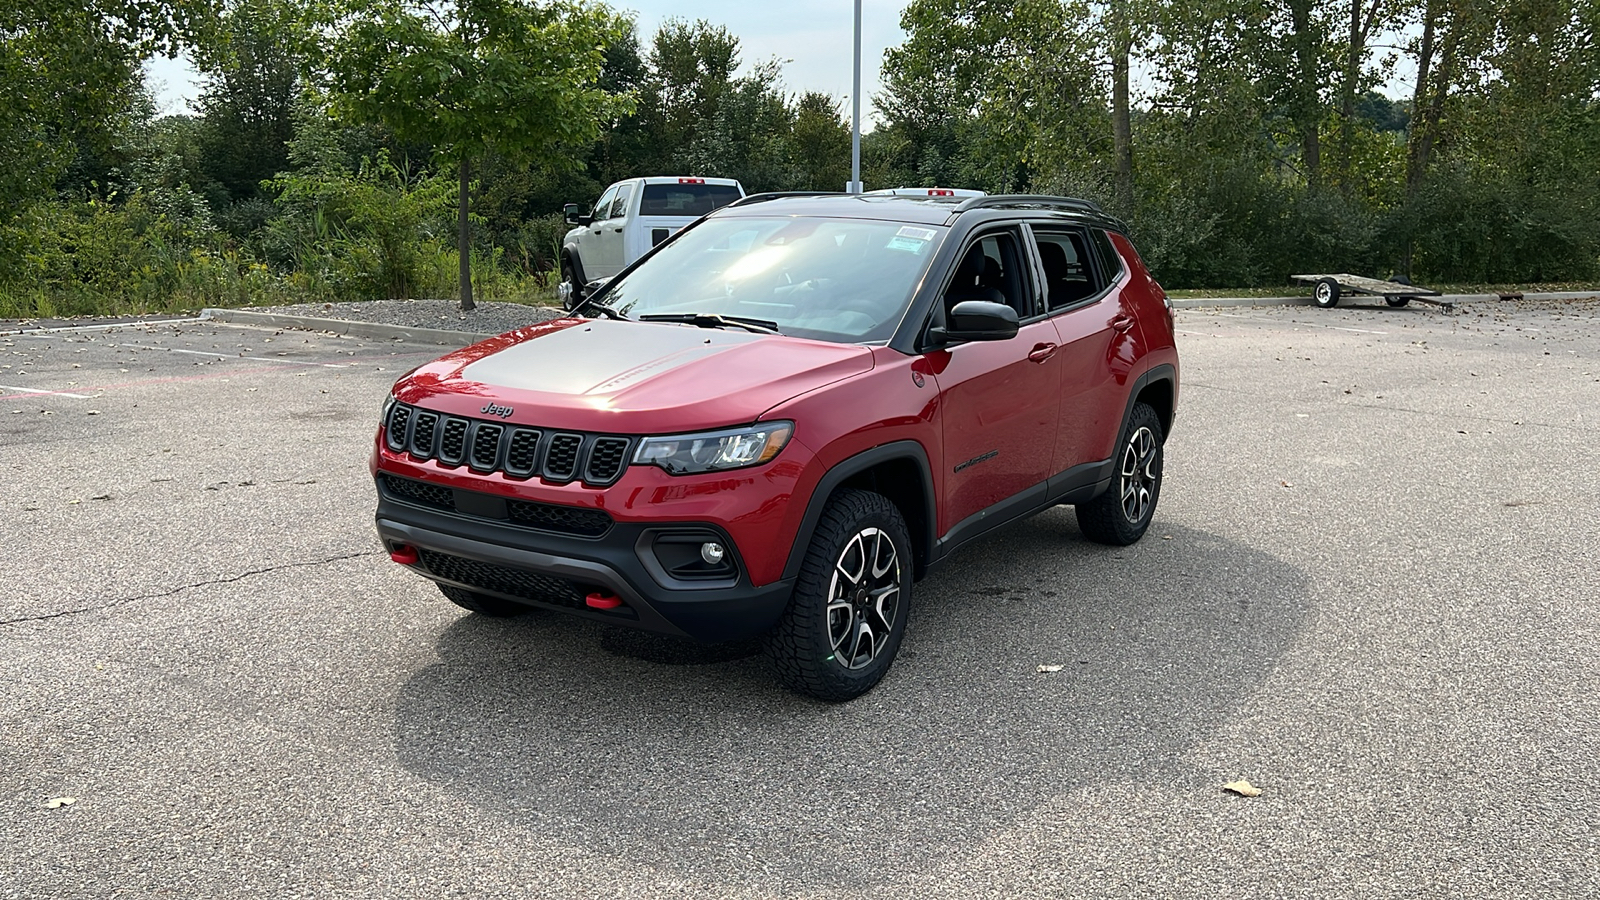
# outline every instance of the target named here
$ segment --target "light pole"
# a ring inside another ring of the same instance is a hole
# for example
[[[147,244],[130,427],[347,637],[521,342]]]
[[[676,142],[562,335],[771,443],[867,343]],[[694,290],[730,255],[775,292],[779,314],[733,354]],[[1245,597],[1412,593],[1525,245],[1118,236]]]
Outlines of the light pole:
[[[855,0],[854,9],[854,58],[852,98],[853,106],[852,147],[852,169],[851,182],[848,189],[850,193],[861,193],[863,189],[860,170],[861,124],[861,36],[862,0]]]

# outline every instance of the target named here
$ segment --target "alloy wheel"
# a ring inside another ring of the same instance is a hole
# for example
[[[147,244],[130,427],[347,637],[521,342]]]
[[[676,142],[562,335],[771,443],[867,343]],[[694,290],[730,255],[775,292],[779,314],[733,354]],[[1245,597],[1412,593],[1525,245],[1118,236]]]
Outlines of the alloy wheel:
[[[1159,474],[1156,470],[1158,459],[1158,443],[1153,432],[1147,427],[1140,427],[1130,438],[1124,450],[1120,472],[1120,493],[1122,510],[1128,521],[1135,524],[1141,522],[1148,513],[1153,502],[1155,487]]]
[[[899,611],[901,576],[900,563],[894,542],[888,533],[876,527],[865,527],[845,543],[832,573],[826,614],[829,640],[834,660],[847,669],[863,669],[886,650]]]

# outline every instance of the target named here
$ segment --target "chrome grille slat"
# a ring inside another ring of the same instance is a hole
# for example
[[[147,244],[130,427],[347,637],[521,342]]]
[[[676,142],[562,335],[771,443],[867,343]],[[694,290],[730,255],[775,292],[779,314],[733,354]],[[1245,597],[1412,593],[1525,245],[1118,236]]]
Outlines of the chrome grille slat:
[[[390,452],[408,452],[417,460],[436,460],[445,467],[469,466],[477,473],[501,472],[516,479],[539,477],[561,484],[579,480],[590,486],[603,487],[615,482],[629,466],[634,439],[625,436],[559,432],[481,419],[448,415],[397,402],[387,422],[385,445]]]

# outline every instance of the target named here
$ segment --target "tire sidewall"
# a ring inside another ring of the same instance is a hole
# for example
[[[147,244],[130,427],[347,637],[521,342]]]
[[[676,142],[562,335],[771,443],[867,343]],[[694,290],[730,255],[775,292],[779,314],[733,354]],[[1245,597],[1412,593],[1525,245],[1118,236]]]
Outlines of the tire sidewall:
[[[880,495],[863,492],[851,492],[871,499],[872,509],[862,515],[849,517],[841,529],[837,519],[830,523],[834,528],[819,527],[808,550],[791,601],[791,607],[804,604],[804,615],[789,615],[780,629],[789,628],[794,649],[810,659],[808,684],[803,689],[821,699],[840,700],[856,697],[878,683],[890,669],[904,638],[911,603],[913,558],[909,531],[902,517],[890,501]],[[849,669],[833,658],[826,610],[834,567],[851,539],[866,528],[877,528],[887,534],[894,546],[899,570],[899,597],[885,646],[869,664],[859,669]]]

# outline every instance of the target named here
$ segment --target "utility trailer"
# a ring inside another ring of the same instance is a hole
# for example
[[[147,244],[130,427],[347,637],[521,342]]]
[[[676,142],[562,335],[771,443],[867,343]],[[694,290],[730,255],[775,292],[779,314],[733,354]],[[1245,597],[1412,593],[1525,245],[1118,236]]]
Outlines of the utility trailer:
[[[1291,279],[1314,284],[1314,301],[1320,308],[1331,308],[1337,305],[1343,294],[1380,296],[1392,307],[1404,307],[1413,300],[1436,306],[1447,312],[1453,312],[1454,304],[1434,298],[1442,296],[1438,291],[1411,284],[1401,276],[1387,281],[1342,273],[1338,274],[1319,274],[1291,275]]]

